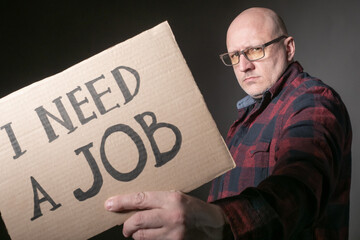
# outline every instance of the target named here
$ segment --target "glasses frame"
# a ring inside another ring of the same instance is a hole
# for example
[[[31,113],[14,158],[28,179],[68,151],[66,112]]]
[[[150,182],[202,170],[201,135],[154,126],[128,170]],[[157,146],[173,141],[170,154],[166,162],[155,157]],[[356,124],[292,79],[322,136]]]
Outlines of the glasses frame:
[[[264,44],[252,47],[249,47],[241,51],[236,51],[220,54],[219,56],[223,63],[227,66],[233,66],[239,64],[240,60],[240,56],[243,55],[247,60],[251,62],[259,60],[265,57],[265,51],[264,49],[268,46],[274,43],[278,42],[284,38],[286,38],[289,36],[283,35],[279,37],[268,42]],[[250,49],[252,49],[253,48],[261,48],[263,52],[263,56],[259,58],[255,59],[249,59],[245,52]],[[225,62],[223,57],[227,55],[233,54],[237,54],[236,53],[239,55],[238,60],[238,62],[234,64],[228,64]]]

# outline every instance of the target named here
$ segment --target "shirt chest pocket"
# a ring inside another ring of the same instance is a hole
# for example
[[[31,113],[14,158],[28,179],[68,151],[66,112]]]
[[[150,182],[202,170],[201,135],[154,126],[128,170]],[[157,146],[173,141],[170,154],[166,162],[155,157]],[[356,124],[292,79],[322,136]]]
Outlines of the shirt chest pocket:
[[[255,168],[260,168],[267,169],[267,172],[270,172],[269,168],[272,168],[274,164],[273,160],[274,156],[271,152],[271,148],[274,134],[276,121],[277,117],[274,117],[267,125],[259,124],[254,123],[252,128],[249,130],[249,134],[244,140],[249,143],[251,142],[252,144],[248,144],[250,149],[247,156],[251,159],[252,163]]]
[[[254,185],[256,186],[262,181],[270,175],[273,167],[271,163],[272,163],[271,159],[270,158],[270,149],[271,143],[270,141],[268,142],[258,142],[254,149],[250,150],[249,157],[248,161],[251,161],[253,167],[252,171],[254,176]]]
[[[269,165],[270,148],[271,142],[269,141],[265,142],[259,142],[255,145],[253,149],[251,149],[249,154],[250,158],[254,161],[254,166],[257,167],[268,167]]]

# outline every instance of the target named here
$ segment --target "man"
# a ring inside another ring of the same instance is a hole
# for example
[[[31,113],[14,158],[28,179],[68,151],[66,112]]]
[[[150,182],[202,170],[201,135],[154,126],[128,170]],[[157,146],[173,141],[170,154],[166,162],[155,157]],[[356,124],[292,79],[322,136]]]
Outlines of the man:
[[[210,204],[178,192],[146,192],[113,197],[107,200],[105,207],[110,211],[125,211],[137,209],[143,210],[136,213],[124,223],[124,235],[139,239],[329,239],[348,239],[349,198],[351,163],[351,127],[347,112],[339,96],[329,86],[303,72],[299,62],[294,62],[295,46],[294,39],[288,35],[285,26],[279,16],[269,9],[259,8],[251,8],[238,15],[228,28],[227,39],[228,53],[221,55],[223,62],[233,67],[238,82],[248,96],[238,103],[239,118],[230,128],[226,142],[238,167],[214,180],[209,197]]]

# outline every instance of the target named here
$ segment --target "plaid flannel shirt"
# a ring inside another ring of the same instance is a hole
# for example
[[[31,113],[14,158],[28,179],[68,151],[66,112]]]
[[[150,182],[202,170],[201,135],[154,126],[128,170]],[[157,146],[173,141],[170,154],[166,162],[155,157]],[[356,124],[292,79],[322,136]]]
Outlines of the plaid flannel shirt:
[[[231,230],[226,233],[228,238],[243,239],[315,239],[319,240],[348,239],[349,209],[349,198],[351,175],[351,148],[352,134],[350,120],[346,109],[338,94],[332,89],[319,80],[306,74],[298,62],[293,62],[287,69],[280,79],[269,90],[265,92],[261,101],[257,102],[248,96],[238,102],[239,117],[230,128],[226,141],[237,167],[213,181],[208,200],[220,206],[227,216]]]

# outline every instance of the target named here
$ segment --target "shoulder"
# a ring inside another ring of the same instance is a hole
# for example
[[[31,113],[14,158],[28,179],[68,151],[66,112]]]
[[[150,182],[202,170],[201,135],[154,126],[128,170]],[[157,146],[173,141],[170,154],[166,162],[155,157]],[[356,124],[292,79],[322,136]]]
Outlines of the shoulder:
[[[283,110],[285,122],[289,123],[309,121],[314,124],[317,123],[327,127],[330,132],[334,127],[336,125],[347,130],[344,132],[351,132],[351,127],[349,115],[345,105],[340,96],[333,88],[329,86],[319,79],[312,77],[306,73],[300,73],[291,83],[284,103],[286,104]]]
[[[321,80],[317,78],[311,76],[305,72],[303,72],[296,77],[291,83],[289,87],[287,95],[288,99],[292,106],[298,109],[305,107],[328,106],[332,105],[340,107],[345,108],[344,104],[340,96],[333,88],[326,84]]]

